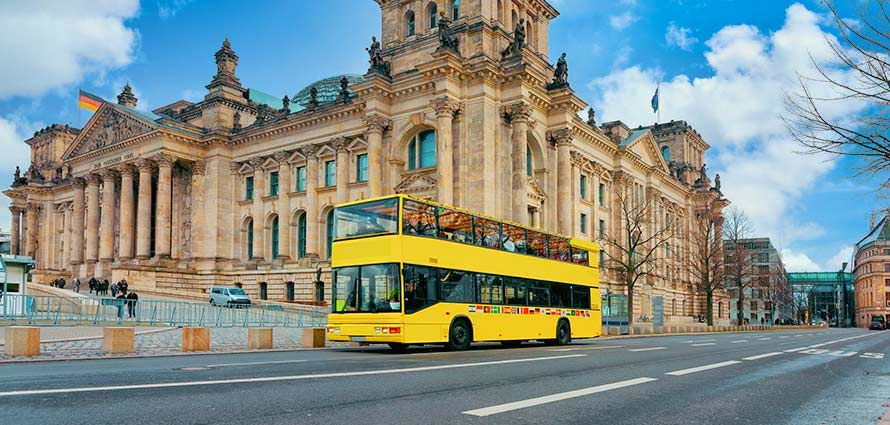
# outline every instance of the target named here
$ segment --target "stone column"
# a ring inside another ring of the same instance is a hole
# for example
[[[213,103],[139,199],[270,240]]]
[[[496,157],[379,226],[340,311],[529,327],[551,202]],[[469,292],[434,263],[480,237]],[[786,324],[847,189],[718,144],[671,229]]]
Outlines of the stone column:
[[[153,162],[145,159],[139,159],[136,163],[139,173],[138,203],[136,233],[136,257],[142,259],[146,259],[150,257],[151,249],[151,226],[152,204],[152,184]]]
[[[100,222],[99,207],[99,176],[95,174],[90,174],[86,189],[87,201],[87,233],[86,261],[95,263],[99,257],[99,226]]]
[[[282,152],[275,155],[275,158],[279,165],[278,218],[279,222],[278,249],[278,258],[286,260],[290,259],[290,222],[289,218],[290,208],[290,199],[287,193],[292,190],[290,181],[291,167],[288,161],[289,153]]]
[[[437,139],[437,171],[438,175],[437,180],[437,200],[442,203],[453,204],[453,142],[452,127],[454,114],[459,110],[460,104],[456,101],[446,96],[438,97],[430,102],[436,113],[437,121],[437,127],[436,131]]]
[[[250,161],[250,165],[254,168],[253,214],[253,255],[252,260],[257,261],[262,261],[264,257],[264,220],[265,216],[264,212],[263,198],[268,193],[265,184],[265,171],[262,167],[263,160],[260,158],[255,158]]]
[[[37,210],[38,208],[36,204],[29,204],[26,213],[27,227],[27,231],[25,235],[25,255],[32,257],[32,258],[36,256],[36,236],[38,227],[37,218]]]
[[[19,239],[20,235],[19,231],[20,225],[20,217],[21,209],[11,205],[10,209],[12,221],[12,225],[10,233],[10,253],[13,255],[19,255]]]
[[[206,229],[208,219],[204,213],[204,183],[206,172],[206,163],[203,161],[196,161],[191,168],[191,194],[192,198],[191,215],[191,258],[207,258],[205,239],[208,233]]]
[[[313,258],[318,258],[319,249],[318,244],[318,216],[317,193],[319,161],[316,155],[318,148],[313,145],[302,146],[300,151],[306,159],[306,195],[305,203],[306,225],[306,257]]]
[[[572,132],[570,128],[551,131],[551,138],[553,138],[557,146],[557,205],[556,207],[558,232],[568,235],[572,235],[572,175],[571,152]]]
[[[102,175],[103,179],[102,197],[101,218],[99,248],[99,259],[102,261],[113,261],[113,251],[114,233],[115,189],[117,174],[114,170],[104,170]]]
[[[364,122],[367,127],[368,151],[368,181],[370,192],[370,197],[383,196],[383,174],[382,170],[383,162],[382,140],[383,134],[391,125],[390,121],[377,114],[372,114],[364,118]]]
[[[527,189],[528,181],[526,170],[528,119],[530,114],[529,106],[523,102],[510,106],[509,116],[512,126],[511,138],[512,152],[512,219],[521,224],[528,224],[528,193]],[[559,208],[566,208],[563,204]]]
[[[135,171],[132,165],[124,165],[119,168],[121,180],[120,224],[119,239],[119,257],[122,259],[129,259],[134,257],[134,241],[135,237],[134,232],[135,208],[133,183],[134,173]]]
[[[349,167],[349,153],[347,149],[348,140],[344,137],[340,137],[335,139],[332,144],[336,152],[336,201],[338,204],[343,203],[348,201]]]
[[[71,249],[70,249],[73,237],[71,222],[73,214],[73,209],[67,205],[66,206],[62,213],[63,221],[63,244],[60,251],[58,263],[58,269],[65,269],[71,261]]]
[[[71,248],[71,263],[75,265],[83,263],[84,257],[84,220],[85,208],[84,190],[86,183],[83,178],[77,177],[74,181],[73,185],[75,189],[74,193],[73,208],[72,239],[70,244]]]
[[[156,208],[155,256],[159,258],[171,258],[172,195],[172,169],[176,159],[172,156],[164,154],[160,154],[155,157],[158,167],[157,210]]]

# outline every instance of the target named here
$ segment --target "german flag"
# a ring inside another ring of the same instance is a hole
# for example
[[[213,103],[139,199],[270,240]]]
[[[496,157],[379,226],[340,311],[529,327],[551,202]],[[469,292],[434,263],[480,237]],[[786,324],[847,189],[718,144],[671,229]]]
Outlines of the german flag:
[[[79,90],[79,107],[95,112],[104,102],[104,100],[97,96],[91,94],[82,90]]]

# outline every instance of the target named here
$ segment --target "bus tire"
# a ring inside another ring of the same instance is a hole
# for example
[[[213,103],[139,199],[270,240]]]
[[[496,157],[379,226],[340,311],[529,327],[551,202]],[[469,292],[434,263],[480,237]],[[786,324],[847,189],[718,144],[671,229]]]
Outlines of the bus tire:
[[[463,318],[457,318],[452,323],[449,330],[449,337],[446,346],[447,349],[453,351],[463,351],[468,349],[472,340],[472,330],[471,326],[467,320]]]
[[[568,320],[564,319],[560,319],[557,324],[556,332],[555,345],[566,345],[570,343],[571,339],[570,326]]]

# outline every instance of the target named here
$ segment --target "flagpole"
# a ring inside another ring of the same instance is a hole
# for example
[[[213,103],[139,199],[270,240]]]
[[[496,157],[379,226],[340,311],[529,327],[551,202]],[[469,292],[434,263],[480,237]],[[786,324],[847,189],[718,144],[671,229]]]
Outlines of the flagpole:
[[[660,81],[657,86],[657,91],[659,94],[659,106],[657,110],[656,111],[656,124],[658,124],[660,120],[660,109],[661,111],[660,104]]]
[[[80,109],[81,110],[79,101],[80,97],[80,93],[81,89],[79,87],[78,89],[78,93],[76,109],[77,109],[77,124],[78,128],[82,128],[81,115]]]

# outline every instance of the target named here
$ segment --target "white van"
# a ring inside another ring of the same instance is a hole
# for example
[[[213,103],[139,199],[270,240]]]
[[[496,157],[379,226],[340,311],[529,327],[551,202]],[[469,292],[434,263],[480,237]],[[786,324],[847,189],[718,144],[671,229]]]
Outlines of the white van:
[[[211,305],[229,306],[242,305],[250,305],[251,302],[248,295],[243,289],[235,287],[212,287],[209,301]]]

